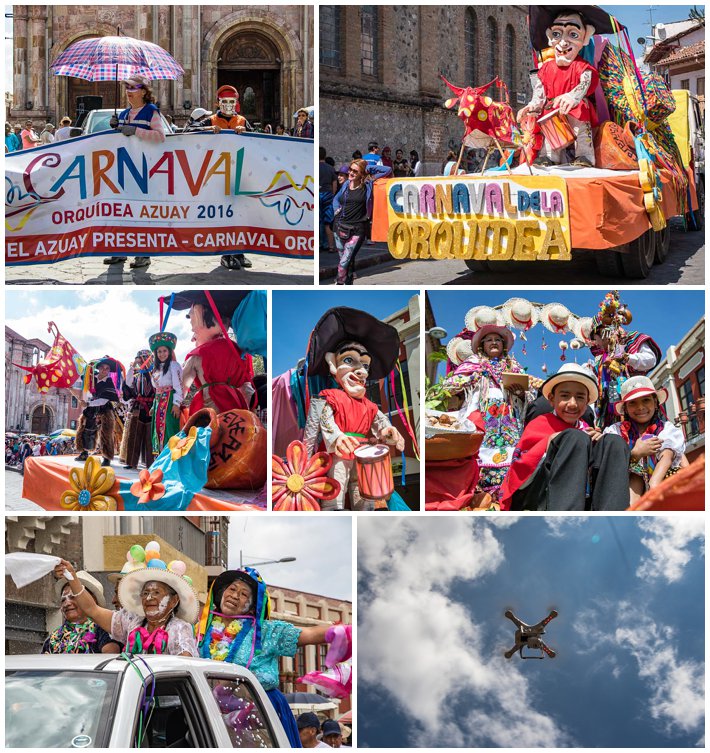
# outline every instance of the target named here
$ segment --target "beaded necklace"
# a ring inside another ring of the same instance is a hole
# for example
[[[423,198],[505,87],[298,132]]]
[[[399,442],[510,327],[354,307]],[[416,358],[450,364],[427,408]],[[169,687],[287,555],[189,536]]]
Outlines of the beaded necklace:
[[[87,618],[83,623],[77,623],[65,622],[58,628],[49,635],[49,643],[50,653],[54,654],[77,653],[91,653],[91,645],[96,642],[96,627],[93,621]]]

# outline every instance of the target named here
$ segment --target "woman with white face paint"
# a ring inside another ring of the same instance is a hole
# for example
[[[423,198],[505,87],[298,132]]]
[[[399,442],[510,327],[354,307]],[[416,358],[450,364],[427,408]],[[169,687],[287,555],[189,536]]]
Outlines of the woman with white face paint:
[[[266,585],[258,572],[251,567],[223,572],[213,583],[198,626],[199,655],[204,658],[238,664],[248,668],[257,678],[266,691],[285,728],[292,747],[301,747],[296,722],[285,698],[279,689],[279,658],[283,656],[294,657],[299,646],[324,643],[330,625],[301,628],[284,621],[270,619],[271,605]]]
[[[180,573],[184,573],[184,563],[177,561],[170,562],[170,569],[159,560],[164,567],[152,566],[144,561],[134,563],[134,569],[123,576],[119,585],[119,598],[123,608],[117,611],[98,606],[78,579],[72,564],[62,559],[55,569],[55,578],[65,578],[71,590],[74,602],[82,611],[115,640],[125,644],[129,654],[164,654],[190,656],[198,656],[192,627],[197,618],[199,609],[197,596],[190,582]]]

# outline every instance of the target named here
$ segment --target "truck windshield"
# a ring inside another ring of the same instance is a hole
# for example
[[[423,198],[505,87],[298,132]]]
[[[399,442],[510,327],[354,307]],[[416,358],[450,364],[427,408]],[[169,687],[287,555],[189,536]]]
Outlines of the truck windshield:
[[[118,683],[118,675],[104,672],[52,671],[17,671],[6,673],[5,702],[5,748],[107,747],[112,702]]]

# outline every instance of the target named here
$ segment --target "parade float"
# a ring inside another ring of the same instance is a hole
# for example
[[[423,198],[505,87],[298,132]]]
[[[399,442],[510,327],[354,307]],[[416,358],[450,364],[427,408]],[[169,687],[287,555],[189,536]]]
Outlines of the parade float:
[[[619,420],[615,411],[626,381],[653,370],[663,354],[653,338],[631,327],[634,315],[617,290],[607,293],[591,316],[574,313],[561,303],[540,303],[516,296],[497,306],[476,305],[465,314],[463,329],[450,339],[443,350],[429,357],[446,363],[445,374],[427,387],[425,399],[425,429],[426,509],[432,511],[502,510],[498,490],[515,456],[523,426],[539,414],[551,411],[549,402],[538,393],[544,379],[558,370],[553,362],[571,359],[585,366],[600,388],[598,398],[588,409],[587,422],[601,430]],[[704,455],[686,467],[672,473],[661,485],[646,492],[630,509],[647,510],[704,510]],[[539,348],[542,359],[539,376],[531,374],[515,358],[527,355],[529,347]],[[489,352],[484,341],[490,336],[501,338],[499,351]],[[531,332],[538,328],[541,334],[531,346]]]
[[[272,498],[274,510],[410,510],[395,488],[393,461],[399,456],[402,487],[405,482],[406,456],[418,457],[418,444],[410,413],[402,369],[399,362],[400,342],[397,329],[364,311],[339,306],[327,311],[316,324],[311,333],[303,363],[274,379],[273,388],[274,444],[272,460]],[[378,391],[377,403],[370,399],[374,394],[366,387],[378,381],[383,384],[384,402]],[[401,405],[396,394],[395,378],[401,389]]]
[[[49,329],[55,333],[55,343],[48,356],[35,366],[25,379],[35,380],[42,395],[55,385],[81,386],[88,411],[105,396],[97,409],[111,415],[113,447],[108,448],[104,421],[88,425],[83,414],[79,426],[86,457],[69,455],[26,458],[22,497],[53,511],[89,512],[94,511],[258,511],[266,508],[267,432],[258,414],[264,415],[264,380],[255,378],[252,356],[265,357],[266,331],[265,293],[261,291],[209,291],[187,290],[159,298],[159,343],[171,341],[167,326],[172,312],[187,311],[191,324],[193,345],[182,370],[185,395],[177,414],[176,433],[166,435],[164,445],[156,447],[151,465],[141,468],[124,466],[126,446],[120,439],[127,426],[118,417],[125,414],[119,395],[128,370],[116,359],[104,357],[85,363],[52,322]],[[136,380],[152,356],[145,350],[145,360],[137,359],[128,369]],[[112,366],[102,392],[97,391],[100,365],[108,362]],[[153,417],[162,410],[156,398],[152,411]],[[113,463],[115,448],[122,447]]]
[[[644,278],[653,264],[663,262],[670,250],[669,219],[680,216],[688,230],[699,230],[702,224],[702,184],[696,185],[694,164],[682,155],[668,117],[677,109],[674,97],[658,74],[639,71],[624,24],[596,6],[529,6],[529,28],[534,67],[531,77],[534,98],[516,116],[510,105],[505,83],[497,79],[478,87],[458,87],[441,78],[454,96],[445,102],[446,108],[455,109],[465,126],[459,161],[450,176],[388,179],[375,182],[372,239],[386,242],[394,259],[462,260],[471,270],[505,271],[513,261],[569,261],[575,251],[593,252],[599,272],[612,277]],[[481,174],[464,174],[458,168],[466,148],[487,150]],[[494,149],[500,155],[502,164],[485,170]]]

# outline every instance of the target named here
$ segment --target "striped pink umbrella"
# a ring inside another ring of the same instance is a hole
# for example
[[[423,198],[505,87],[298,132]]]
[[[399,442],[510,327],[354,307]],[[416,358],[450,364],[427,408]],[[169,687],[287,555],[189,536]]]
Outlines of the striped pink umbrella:
[[[92,81],[122,81],[138,73],[150,80],[167,79],[176,79],[185,73],[182,66],[166,51],[156,44],[123,36],[108,36],[104,37],[79,40],[58,56],[50,68],[55,75],[70,76]]]

